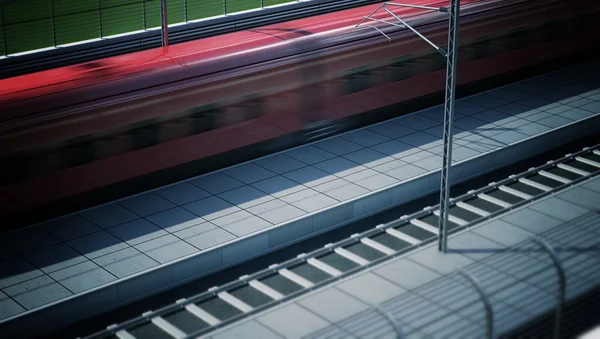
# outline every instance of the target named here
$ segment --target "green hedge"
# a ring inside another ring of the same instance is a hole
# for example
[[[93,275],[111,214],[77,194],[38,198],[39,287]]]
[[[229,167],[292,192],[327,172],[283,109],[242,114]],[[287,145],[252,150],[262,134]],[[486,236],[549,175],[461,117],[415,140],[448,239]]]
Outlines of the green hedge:
[[[0,20],[0,55],[13,54],[120,34],[152,28],[160,27],[160,0],[20,0],[0,6],[2,10]],[[261,7],[261,0],[166,0],[169,25],[216,16],[233,13]],[[269,6],[296,1],[297,0],[262,0],[263,6]]]

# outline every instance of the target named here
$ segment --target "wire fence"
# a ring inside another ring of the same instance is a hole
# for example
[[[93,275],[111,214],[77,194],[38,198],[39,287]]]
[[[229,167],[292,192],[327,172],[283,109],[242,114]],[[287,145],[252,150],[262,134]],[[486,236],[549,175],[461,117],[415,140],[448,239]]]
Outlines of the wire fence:
[[[161,26],[160,0],[21,0],[0,5],[0,55],[12,55],[30,51],[62,46],[74,43],[156,28]],[[168,21],[170,25],[193,21],[288,3],[298,2],[300,0],[167,0]]]

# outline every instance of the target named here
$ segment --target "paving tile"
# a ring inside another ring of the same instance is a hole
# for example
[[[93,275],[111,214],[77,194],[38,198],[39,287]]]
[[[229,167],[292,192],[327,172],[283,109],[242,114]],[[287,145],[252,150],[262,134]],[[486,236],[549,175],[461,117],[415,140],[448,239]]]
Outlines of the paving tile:
[[[452,156],[453,162],[456,162],[465,160],[477,156],[482,153],[475,150],[473,150],[467,147],[463,147],[459,146],[452,149]]]
[[[221,172],[217,172],[202,176],[196,179],[189,181],[189,183],[202,189],[212,194],[218,194],[244,185],[245,184]]]
[[[23,307],[13,300],[11,299],[3,299],[5,300],[0,300],[0,321],[3,321],[2,320],[16,315],[22,313],[26,311]]]
[[[330,324],[325,320],[295,303],[289,303],[257,316],[256,320],[286,338],[301,338],[326,327]]]
[[[472,116],[473,117],[486,122],[489,123],[502,126],[507,123],[519,118],[508,114],[500,112],[496,110],[489,110],[484,112],[479,113]]]
[[[414,146],[395,140],[391,140],[371,147],[375,151],[391,156],[395,158],[400,159],[404,158],[404,157],[420,151],[420,149]]]
[[[247,209],[247,211],[251,213],[256,215],[268,212],[282,207],[288,205],[282,200],[274,200],[267,202]]]
[[[530,232],[537,234],[543,233],[560,225],[564,222],[529,208],[519,210],[512,212],[501,218],[503,220]]]
[[[415,131],[414,129],[401,125],[396,124],[393,122],[389,121],[387,122],[381,123],[371,127],[367,128],[367,130],[386,136],[386,137],[394,139],[414,133]]]
[[[437,121],[433,120],[420,116],[417,114],[413,114],[392,120],[394,123],[411,128],[412,129],[418,131],[441,125],[441,123]]]
[[[317,168],[326,172],[337,176],[342,177],[367,169],[367,167],[358,164],[354,162],[344,158],[340,157],[336,157],[314,165]]]
[[[259,159],[254,161],[255,164],[260,166],[272,172],[280,174],[288,172],[305,166],[307,165],[299,161],[284,154],[278,154],[268,157]]]
[[[139,195],[120,201],[119,204],[140,216],[146,216],[172,208],[177,206],[176,205],[154,193],[144,193],[146,194]]]
[[[306,214],[306,212],[302,210],[291,205],[286,205],[257,215],[262,218],[275,225],[276,225]]]
[[[215,219],[240,210],[240,208],[229,203],[224,200],[214,196],[207,198],[201,200],[184,205],[182,207],[199,216],[207,220]]]
[[[487,138],[482,138],[475,141],[465,140],[467,139],[455,140],[456,144],[463,146],[482,153],[486,153],[500,148],[505,146],[505,144],[499,141],[493,139]]]
[[[356,151],[364,147],[364,146],[358,144],[338,136],[333,138],[328,139],[312,144],[316,147],[338,156]]]
[[[442,106],[437,106],[432,108],[431,108],[417,112],[418,115],[437,122],[443,122],[444,111],[444,107]]]
[[[291,202],[289,203],[296,207],[301,209],[309,213],[337,204],[338,202],[337,200],[326,195],[317,192],[312,190],[305,190],[314,192],[314,195],[308,196],[308,197]],[[296,194],[300,194],[305,191],[301,191]]]
[[[59,243],[59,240],[39,227],[30,227],[28,228],[9,233],[1,237],[0,238],[0,245],[5,251],[9,250],[17,254],[24,254]]]
[[[0,288],[4,288],[13,285],[44,275],[43,272],[21,257],[16,257],[0,262]]]
[[[47,274],[83,262],[88,260],[81,254],[65,244],[57,244],[31,253],[26,256],[26,259]]]
[[[335,155],[331,153],[325,151],[321,149],[310,145],[306,145],[298,148],[287,151],[284,154],[295,159],[304,163],[310,165],[335,157]]]
[[[285,177],[294,181],[302,185],[310,187],[322,184],[327,182],[333,180],[337,179],[337,177],[322,170],[316,168],[312,166],[309,166],[284,174]]]
[[[277,198],[280,198],[300,191],[308,187],[306,187],[292,180],[282,176],[277,176],[265,180],[254,183],[252,186],[260,190]]]
[[[342,138],[350,141],[364,147],[369,147],[390,140],[390,138],[383,136],[383,135],[366,130],[358,130],[339,136]]]
[[[108,231],[122,240],[133,246],[146,241],[166,235],[168,233],[159,227],[144,219],[139,219],[107,229]]]
[[[3,291],[28,310],[30,310],[44,305],[70,296],[72,293],[64,287],[46,275],[5,288]]]
[[[334,323],[358,313],[369,308],[368,305],[353,297],[335,288],[327,288],[314,294],[309,295],[302,298],[297,302],[299,304],[308,310],[333,323]]]
[[[562,117],[575,121],[584,119],[594,115],[594,113],[582,109],[576,108],[572,108],[567,111],[561,114]]]
[[[198,216],[180,207],[175,208],[171,209],[151,215],[146,217],[147,220],[169,232],[174,232],[179,231],[197,224],[203,223],[206,221]]]
[[[63,241],[67,241],[78,237],[95,232],[100,230],[100,228],[86,219],[78,215],[72,215],[48,222],[41,225],[42,228],[55,237]]]
[[[582,186],[586,188],[600,193],[600,177],[594,179],[586,181]]]
[[[552,101],[538,97],[532,96],[531,96],[524,99],[516,101],[515,103],[521,105],[531,108],[536,109],[540,109],[548,105],[552,104]]]
[[[239,237],[262,230],[269,227],[273,226],[271,223],[259,217],[252,215],[250,215],[240,220],[230,222],[221,226],[220,227],[233,234]],[[241,213],[240,211],[236,213]],[[223,218],[228,218],[228,216]]]
[[[250,320],[224,328],[222,331],[218,331],[213,334],[212,333],[210,338],[215,339],[255,338],[266,339],[273,339],[284,338],[274,332],[263,325],[254,320]]]
[[[413,164],[428,171],[432,171],[440,169],[442,165],[442,157],[437,155],[433,155],[426,158],[419,160],[411,162]]]
[[[511,144],[518,142],[525,139],[529,137],[528,135],[517,132],[512,130],[509,130],[498,134],[491,137],[490,138],[508,145]]]
[[[546,112],[557,115],[560,115],[572,109],[572,107],[567,105],[557,105],[557,106],[550,109],[546,110]]]
[[[184,229],[173,233],[176,236],[180,238],[185,240],[186,239],[208,231],[210,231],[218,228],[217,226],[209,222],[204,222]]]
[[[568,202],[572,203],[591,210],[600,208],[600,194],[594,191],[581,186],[575,187],[557,195],[557,197]]]
[[[486,108],[469,102],[462,99],[456,102],[455,107],[456,112],[460,114],[460,115],[469,116],[480,112],[486,110]]]
[[[428,282],[438,278],[440,274],[432,270],[405,258],[395,260],[372,271],[374,273],[408,290],[418,287]]]
[[[189,243],[199,249],[202,250],[224,243],[237,238],[234,235],[220,228],[217,228],[212,230],[205,232],[199,234],[185,239],[185,241]]]
[[[554,128],[562,127],[574,121],[571,120],[560,116],[553,116],[551,117],[550,117],[538,120],[537,123],[543,125]]]
[[[219,194],[220,198],[228,202],[241,208],[247,208],[272,200],[276,198],[259,190],[251,186],[244,186],[239,188],[238,188]]]
[[[391,299],[405,292],[405,289],[375,274],[370,272],[349,278],[340,282],[336,287],[345,292],[369,304],[378,304]]]
[[[158,265],[158,262],[155,261],[134,248],[130,247],[93,259],[93,261],[115,276],[121,278],[146,270]]]
[[[91,261],[86,261],[76,265],[56,271],[50,274],[51,277],[65,287],[71,292],[75,294],[106,284],[117,279],[117,278]]]
[[[162,188],[153,192],[158,195],[178,205],[182,205],[188,203],[208,197],[211,194],[204,190],[197,187],[187,182],[180,183]]]
[[[424,148],[431,147],[435,146],[435,143],[440,140],[440,139],[425,133],[421,132],[417,132],[398,139],[398,141],[417,147],[424,149]]]
[[[516,103],[511,103],[506,105],[495,108],[496,111],[515,117],[519,118],[523,118],[527,116],[541,112],[540,110]]]
[[[369,148],[365,148],[345,155],[343,157],[358,164],[368,167],[372,167],[380,165],[390,161],[394,160],[394,158],[385,154],[381,153]]]
[[[507,129],[512,130],[519,132],[520,132],[519,128],[530,123],[531,122],[525,119],[524,119],[517,118],[512,121],[504,124],[502,126]]]
[[[276,175],[275,173],[269,170],[257,165],[253,163],[248,163],[230,168],[224,171],[224,173],[237,180],[246,184],[250,184],[259,181],[263,180]]]
[[[79,214],[91,221],[102,228],[107,228],[131,221],[139,218],[140,217],[127,209],[116,203],[110,204],[94,208],[81,213]]]
[[[345,177],[345,179],[358,185],[373,191],[376,190],[393,185],[399,181],[394,178],[378,172],[371,170],[367,170]],[[370,174],[361,178],[357,175],[364,174],[367,172]],[[355,174],[357,176],[358,177],[354,178]]]
[[[478,235],[472,232],[465,232],[451,237],[448,240],[448,251],[452,253],[457,253],[474,260],[480,260],[495,254],[506,247],[487,238]]]
[[[591,104],[595,102],[593,99],[582,97],[578,97],[578,99],[570,102],[567,104],[572,107],[576,107],[579,108],[586,105]]]
[[[505,105],[510,102],[509,101],[501,98],[495,97],[488,93],[476,95],[468,98],[466,100],[470,103],[483,107],[488,108],[493,108]]]
[[[196,248],[184,241],[178,238],[170,234],[141,243],[135,246],[135,248],[149,257],[162,264],[185,256],[197,252]]]
[[[482,126],[486,125],[486,122],[475,118],[470,116],[466,117],[465,117],[458,119],[457,118],[454,122],[454,126],[459,129],[462,130],[471,130],[476,129]]]
[[[350,184],[350,182],[346,180],[342,179],[336,179],[320,185],[314,186],[312,189],[321,193],[323,193],[331,190],[334,189],[345,186]]]
[[[477,234],[508,247],[527,240],[534,234],[529,232],[498,219],[496,219],[479,226],[475,227],[472,231]]]
[[[406,180],[417,176],[422,174],[427,173],[427,170],[417,166],[409,164],[405,165],[391,169],[385,171],[385,174],[399,180]]]
[[[510,102],[520,100],[525,98],[528,97],[527,95],[518,91],[514,90],[511,89],[507,87],[505,87],[501,88],[495,89],[487,93],[491,96],[506,100]]]
[[[420,151],[418,152],[410,155],[403,158],[402,161],[403,161],[409,164],[413,164],[417,161],[423,160],[427,158],[432,156],[433,154],[427,151]]]
[[[91,259],[95,258],[129,247],[129,245],[106,231],[100,231],[69,241],[68,244],[70,246],[87,257]]]
[[[530,206],[530,208],[545,214],[563,221],[569,221],[581,216],[590,211],[589,210],[564,200],[553,197],[551,197]]]
[[[468,258],[468,257],[454,252],[442,253],[438,252],[437,246],[430,246],[428,247],[408,256],[409,259],[416,262],[441,274],[448,274],[456,270],[463,268],[473,262],[473,259]]]
[[[547,126],[536,123],[529,123],[525,125],[524,125],[519,128],[519,132],[530,136],[538,135],[551,130],[552,128]]]
[[[530,121],[539,123],[539,121],[548,118],[555,116],[547,112],[539,112],[524,118],[525,119]]]
[[[344,201],[352,199],[361,195],[366,194],[370,192],[369,190],[365,188],[352,183],[348,183],[348,184],[322,192],[323,193],[339,201]]]

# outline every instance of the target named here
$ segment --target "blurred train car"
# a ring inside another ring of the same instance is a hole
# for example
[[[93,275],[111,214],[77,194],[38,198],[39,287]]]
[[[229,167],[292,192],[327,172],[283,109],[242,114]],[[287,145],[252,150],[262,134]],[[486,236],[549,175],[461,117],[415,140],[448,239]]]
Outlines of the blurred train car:
[[[307,141],[330,135],[360,122],[360,115],[379,108],[444,90],[445,59],[408,29],[376,25],[392,38],[390,43],[374,29],[355,29],[354,25],[375,7],[367,7],[181,44],[13,78],[0,81],[0,186],[171,141],[195,137],[205,157],[255,144],[270,146],[268,141],[283,140],[289,134]],[[598,5],[593,0],[463,0],[460,34],[460,55],[459,84],[470,83],[543,61],[551,60],[591,48],[582,32],[599,32]],[[447,44],[448,14],[415,9],[398,8],[393,10],[439,46]],[[447,1],[414,0],[412,4],[442,7]],[[383,13],[376,18],[390,20],[389,14]]]

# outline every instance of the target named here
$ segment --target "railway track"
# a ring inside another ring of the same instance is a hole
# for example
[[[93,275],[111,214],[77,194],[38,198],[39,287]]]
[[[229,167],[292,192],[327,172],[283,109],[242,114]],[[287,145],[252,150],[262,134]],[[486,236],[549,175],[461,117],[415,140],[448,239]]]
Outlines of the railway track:
[[[299,255],[295,258],[245,276],[192,297],[181,299],[163,308],[145,313],[138,317],[85,337],[86,339],[113,338],[189,338],[203,335],[237,321],[246,316],[257,313],[303,294],[410,251],[436,240],[438,220],[438,206],[433,206],[373,228],[311,252]],[[600,174],[600,145],[596,145],[536,167],[452,199],[449,211],[449,232],[454,233],[551,194]]]

